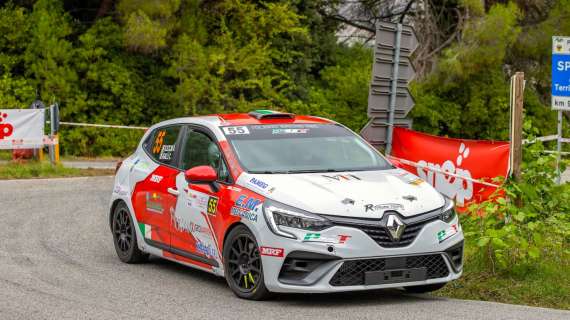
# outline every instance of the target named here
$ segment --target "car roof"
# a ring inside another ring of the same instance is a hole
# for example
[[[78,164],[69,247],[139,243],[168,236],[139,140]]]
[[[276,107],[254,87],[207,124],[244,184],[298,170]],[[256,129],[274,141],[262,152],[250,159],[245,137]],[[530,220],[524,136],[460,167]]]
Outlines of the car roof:
[[[324,118],[312,116],[292,115],[292,117],[266,118],[260,118],[248,113],[232,113],[230,114],[214,114],[203,116],[185,117],[166,120],[153,125],[151,129],[162,126],[176,123],[201,124],[206,125],[209,127],[215,127],[237,125],[251,125],[274,124],[332,124],[337,122]],[[276,114],[283,114],[281,113],[273,113]]]
[[[258,118],[250,114],[246,113],[233,113],[231,114],[220,114],[216,115],[221,119],[221,126],[230,125],[249,125],[272,124],[316,124],[314,123],[325,124],[334,123],[333,121],[323,118],[312,116],[294,115],[290,118],[285,117],[283,118],[270,118],[266,119],[262,118]]]

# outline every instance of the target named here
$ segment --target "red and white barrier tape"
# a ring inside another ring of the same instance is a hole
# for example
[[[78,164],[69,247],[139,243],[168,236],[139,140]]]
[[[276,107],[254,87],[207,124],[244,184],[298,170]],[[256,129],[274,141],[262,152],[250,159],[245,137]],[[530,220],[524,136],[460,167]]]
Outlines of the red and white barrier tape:
[[[480,184],[487,186],[497,188],[501,186],[499,185],[475,179],[462,176],[452,173],[441,170],[424,165],[420,165],[420,164],[409,160],[396,157],[392,156],[388,156],[388,158],[402,163],[408,165],[412,166],[417,168],[424,169],[443,174],[447,176],[451,176],[457,178],[467,180],[475,183]]]
[[[128,126],[120,125],[116,125],[96,124],[83,123],[65,122],[60,122],[59,121],[60,125],[79,126],[91,127],[112,128],[129,129],[146,130],[149,128],[148,127]]]

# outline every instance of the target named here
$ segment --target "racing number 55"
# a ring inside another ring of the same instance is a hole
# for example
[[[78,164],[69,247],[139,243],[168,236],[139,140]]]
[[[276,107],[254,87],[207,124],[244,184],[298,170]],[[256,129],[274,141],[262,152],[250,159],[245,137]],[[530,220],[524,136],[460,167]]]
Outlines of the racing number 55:
[[[247,127],[245,126],[234,126],[232,127],[223,127],[223,130],[226,135],[232,135],[249,134],[249,131]]]

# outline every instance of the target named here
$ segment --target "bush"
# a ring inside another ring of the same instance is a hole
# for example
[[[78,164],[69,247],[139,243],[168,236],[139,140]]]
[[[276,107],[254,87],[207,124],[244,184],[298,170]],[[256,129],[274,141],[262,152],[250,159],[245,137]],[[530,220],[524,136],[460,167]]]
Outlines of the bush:
[[[523,156],[522,175],[520,181],[509,179],[499,188],[489,200],[469,207],[469,214],[463,223],[466,238],[471,238],[478,250],[479,259],[487,269],[494,273],[498,271],[507,272],[517,269],[535,266],[545,259],[557,262],[561,265],[568,264],[570,253],[569,247],[570,225],[570,184],[556,185],[556,156],[545,154],[543,144],[538,142],[524,147]],[[530,125],[526,124],[528,130]]]

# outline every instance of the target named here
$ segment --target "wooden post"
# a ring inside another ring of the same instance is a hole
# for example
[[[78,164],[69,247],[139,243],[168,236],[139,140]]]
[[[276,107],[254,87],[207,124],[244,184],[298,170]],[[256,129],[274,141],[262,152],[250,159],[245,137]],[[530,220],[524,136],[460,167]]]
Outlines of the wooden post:
[[[59,139],[59,135],[57,132],[54,136],[57,142],[56,143],[54,146],[54,151],[55,155],[54,158],[56,166],[60,161],[60,156]]]
[[[512,175],[515,181],[520,181],[521,175],[522,151],[522,140],[523,118],[524,85],[524,72],[518,72],[512,77],[511,84],[512,122],[511,127],[511,143]]]

